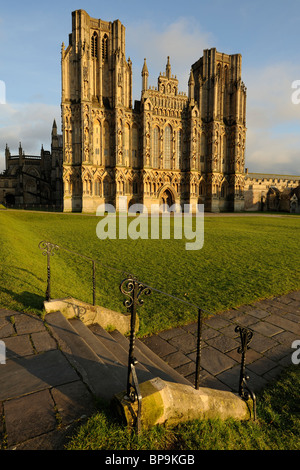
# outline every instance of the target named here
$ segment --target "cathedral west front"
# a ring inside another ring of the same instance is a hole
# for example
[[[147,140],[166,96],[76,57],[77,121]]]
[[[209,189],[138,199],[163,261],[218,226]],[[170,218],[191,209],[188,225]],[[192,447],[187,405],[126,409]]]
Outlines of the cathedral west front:
[[[69,37],[69,46],[62,45],[62,107],[64,212],[95,212],[100,204],[112,204],[118,211],[124,201],[128,201],[126,209],[135,203],[143,204],[149,210],[153,204],[158,204],[164,209],[173,205],[204,204],[205,211],[215,212],[226,211],[239,211],[244,209],[246,121],[246,89],[241,77],[242,55],[228,55],[212,49],[203,51],[203,56],[191,66],[188,87],[188,96],[180,91],[178,81],[172,70],[170,57],[166,58],[165,71],[158,76],[157,87],[149,87],[148,82],[149,73],[146,58],[141,72],[142,88],[140,101],[132,102],[132,61],[125,54],[125,28],[119,20],[108,22],[92,18],[83,10],[72,12],[72,32]]]

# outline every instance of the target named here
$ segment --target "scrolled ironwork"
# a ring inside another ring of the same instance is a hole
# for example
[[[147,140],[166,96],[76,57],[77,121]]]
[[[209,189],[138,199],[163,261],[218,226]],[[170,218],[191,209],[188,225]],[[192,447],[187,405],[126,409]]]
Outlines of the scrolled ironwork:
[[[122,282],[120,287],[121,293],[128,297],[124,302],[124,306],[129,310],[133,305],[135,301],[137,306],[141,306],[144,304],[144,300],[140,297],[143,295],[147,296],[151,294],[151,289],[140,282],[134,277],[132,276],[127,278]],[[135,289],[137,290],[135,294]]]
[[[129,352],[128,361],[127,392],[127,398],[133,403],[138,402],[138,408],[137,417],[136,417],[138,433],[140,432],[141,422],[141,417],[142,397],[140,393],[139,385],[135,367],[138,362],[134,356],[136,328],[136,321],[137,307],[145,304],[142,298],[143,294],[147,296],[151,294],[151,288],[138,281],[134,276],[130,276],[121,282],[120,289],[121,293],[128,298],[124,301],[124,306],[129,310],[131,315],[130,324]]]
[[[40,248],[43,252],[43,256],[53,256],[60,248],[59,246],[50,242],[43,241],[39,243],[39,250]]]

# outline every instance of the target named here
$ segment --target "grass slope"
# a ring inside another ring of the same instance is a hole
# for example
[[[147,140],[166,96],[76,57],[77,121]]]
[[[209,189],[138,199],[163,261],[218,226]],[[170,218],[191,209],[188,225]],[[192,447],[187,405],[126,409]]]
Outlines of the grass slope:
[[[16,211],[0,211],[0,305],[13,309],[42,313],[46,287],[46,259],[38,248],[39,241],[47,240],[95,259],[116,269],[97,266],[97,303],[126,313],[123,304],[124,298],[119,291],[119,286],[124,276],[123,271],[131,272],[148,285],[214,312],[221,311],[260,299],[289,292],[300,288],[300,262],[299,239],[300,217],[205,217],[205,239],[203,249],[198,251],[185,251],[186,240],[99,240],[95,234],[99,217],[70,214],[47,214]],[[92,301],[92,264],[61,250],[51,258],[52,276],[52,298],[73,296],[88,302]],[[195,320],[197,311],[154,291],[138,312],[141,319],[141,334],[149,334]]]

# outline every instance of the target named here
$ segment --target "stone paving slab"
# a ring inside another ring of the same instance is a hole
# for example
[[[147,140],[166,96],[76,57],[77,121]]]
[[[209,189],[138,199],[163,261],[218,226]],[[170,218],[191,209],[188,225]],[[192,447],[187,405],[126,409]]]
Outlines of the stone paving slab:
[[[25,441],[29,439],[49,432],[55,429],[56,425],[56,421],[55,412],[52,399],[48,389],[39,392],[4,402],[4,408],[7,437],[7,443],[9,447],[20,442]]]
[[[31,356],[13,360],[8,360],[6,365],[1,366],[0,383],[0,401],[6,400],[35,392],[66,383],[78,380],[78,375],[74,370],[60,351],[54,350],[44,354]]]
[[[65,425],[70,425],[75,421],[92,414],[96,411],[95,404],[90,393],[86,387],[81,381],[76,381],[78,382],[61,385],[51,390],[51,394],[55,403],[57,411],[59,415],[60,424]]]
[[[26,334],[27,333],[29,334],[35,332],[42,331],[46,331],[45,326],[42,320],[36,317],[30,316],[32,315],[22,314],[17,314],[14,318],[15,324],[15,328],[18,335]]]
[[[278,298],[268,299],[239,307],[208,318],[204,321],[202,336],[201,369],[201,386],[214,382],[220,387],[225,386],[232,389],[236,389],[240,372],[241,355],[238,351],[240,344],[240,335],[235,330],[237,325],[246,327],[252,330],[254,334],[245,359],[250,377],[249,382],[257,391],[270,380],[278,375],[284,367],[291,365],[291,356],[293,351],[291,347],[293,341],[300,338],[300,290]],[[156,336],[145,339],[149,346],[165,360],[169,357],[174,368],[181,373],[193,383],[195,379],[196,353],[195,347],[197,335],[198,324],[197,322],[173,330],[169,330],[158,335],[167,343],[159,342]],[[164,347],[166,343],[178,350],[164,357]],[[184,334],[183,330],[189,334]]]
[[[34,354],[34,349],[30,339],[29,335],[23,335],[19,336],[12,336],[8,338],[5,338],[6,352],[6,358],[9,359],[19,357],[19,358],[32,355]]]

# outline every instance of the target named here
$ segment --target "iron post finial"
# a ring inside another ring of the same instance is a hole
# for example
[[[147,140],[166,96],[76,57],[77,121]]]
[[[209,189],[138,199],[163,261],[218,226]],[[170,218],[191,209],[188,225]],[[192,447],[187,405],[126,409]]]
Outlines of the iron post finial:
[[[253,331],[245,327],[238,326],[235,328],[235,332],[240,333],[241,345],[238,349],[238,353],[242,355],[242,356],[239,385],[239,393],[242,399],[247,401],[251,396],[253,403],[253,411],[254,421],[256,418],[256,397],[253,391],[249,387],[247,383],[249,377],[246,372],[246,352],[250,349],[249,345],[253,338]]]

